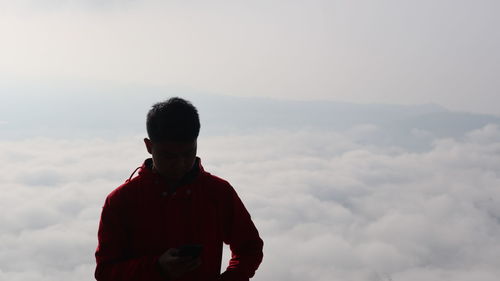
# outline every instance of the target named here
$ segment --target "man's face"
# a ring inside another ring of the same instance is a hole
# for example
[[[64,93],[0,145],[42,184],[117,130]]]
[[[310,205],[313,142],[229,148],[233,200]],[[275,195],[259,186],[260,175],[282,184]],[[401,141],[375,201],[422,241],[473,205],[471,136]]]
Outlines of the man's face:
[[[183,142],[168,141],[154,142],[146,138],[144,140],[148,151],[152,156],[155,170],[168,180],[173,181],[178,181],[187,173],[191,170],[195,162],[197,150],[197,141]]]

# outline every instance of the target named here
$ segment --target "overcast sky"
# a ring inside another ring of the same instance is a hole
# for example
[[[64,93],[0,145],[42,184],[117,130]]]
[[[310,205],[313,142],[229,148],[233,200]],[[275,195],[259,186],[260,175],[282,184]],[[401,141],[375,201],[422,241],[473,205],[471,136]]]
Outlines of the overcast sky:
[[[245,202],[265,242],[265,259],[254,281],[290,280],[345,281],[497,281],[500,274],[500,98],[500,16],[500,2],[495,0],[345,1],[208,1],[0,0],[0,219],[0,281],[92,281],[99,215],[106,195],[116,188],[149,156],[143,146],[145,115],[151,104],[174,94],[190,98],[200,110],[202,129],[198,153],[207,170],[230,181]],[[382,104],[404,104],[408,106],[388,106]],[[456,110],[490,115],[467,114]]]
[[[451,109],[494,114],[500,114],[497,106],[500,102],[500,28],[500,2],[495,0],[459,0],[301,1],[287,0],[237,1],[144,1],[26,0],[12,1],[0,0],[0,74],[3,84],[10,83],[21,85],[36,83],[84,85],[100,83],[117,86],[137,85],[176,88],[238,96],[262,96],[299,99],[322,99],[368,103],[438,103]]]

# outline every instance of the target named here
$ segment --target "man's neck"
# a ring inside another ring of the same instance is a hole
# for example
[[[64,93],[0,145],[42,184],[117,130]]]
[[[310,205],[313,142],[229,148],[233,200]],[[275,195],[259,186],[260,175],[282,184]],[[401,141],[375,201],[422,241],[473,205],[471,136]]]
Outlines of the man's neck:
[[[198,175],[200,171],[199,166],[199,159],[197,158],[191,169],[184,175],[180,178],[174,179],[176,178],[170,178],[167,176],[163,175],[154,167],[154,163],[152,163],[151,167],[153,171],[162,177],[166,182],[168,186],[169,192],[175,192],[175,190],[179,187],[189,183],[193,181]]]

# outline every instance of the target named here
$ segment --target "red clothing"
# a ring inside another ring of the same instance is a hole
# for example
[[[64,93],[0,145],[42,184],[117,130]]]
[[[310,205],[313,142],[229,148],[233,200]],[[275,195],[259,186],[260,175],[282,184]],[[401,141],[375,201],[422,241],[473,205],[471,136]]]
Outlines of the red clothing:
[[[151,169],[151,159],[147,160],[140,169],[138,176],[127,181],[107,196],[102,212],[98,234],[99,243],[95,254],[97,263],[95,276],[98,281],[164,281],[158,266],[158,259],[167,249],[187,244],[203,244],[202,266],[182,277],[179,281],[203,281],[230,280],[238,281],[247,280],[252,277],[262,260],[263,242],[246,209],[233,188],[224,180],[214,176],[203,170],[198,157],[194,169],[182,185],[177,187],[174,192],[168,192],[168,185],[159,175]],[[220,277],[223,242],[230,245],[232,256],[224,277]]]

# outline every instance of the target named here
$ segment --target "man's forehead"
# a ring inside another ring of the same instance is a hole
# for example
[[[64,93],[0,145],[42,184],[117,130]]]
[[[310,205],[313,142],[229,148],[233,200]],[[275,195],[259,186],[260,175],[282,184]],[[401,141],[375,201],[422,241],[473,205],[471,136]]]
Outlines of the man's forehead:
[[[167,141],[153,142],[156,147],[156,148],[162,151],[169,152],[178,152],[187,151],[191,150],[195,148],[197,144],[196,140],[192,141]]]

